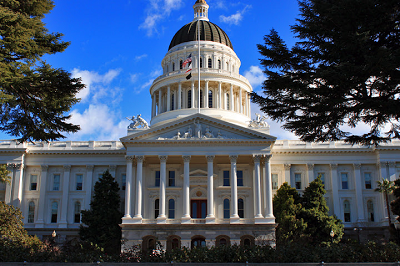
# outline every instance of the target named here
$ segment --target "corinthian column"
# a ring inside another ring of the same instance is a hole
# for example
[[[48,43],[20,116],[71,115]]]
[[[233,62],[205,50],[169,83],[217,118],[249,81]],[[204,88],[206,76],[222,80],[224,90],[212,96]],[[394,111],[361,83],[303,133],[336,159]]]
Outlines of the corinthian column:
[[[208,208],[208,214],[206,218],[206,223],[215,223],[214,206],[213,181],[213,161],[215,157],[216,156],[208,155],[210,156],[206,156],[207,160],[208,170],[207,190],[208,196],[207,194]]]
[[[238,156],[236,155],[232,155],[231,157],[230,155],[231,167],[231,174],[230,172],[231,178],[231,212],[230,223],[239,223],[238,206],[237,182],[237,168],[236,163]]]
[[[266,189],[265,193],[267,198],[267,203],[265,209],[265,218],[269,220],[267,221],[270,223],[275,223],[275,218],[273,214],[273,200],[272,183],[271,170],[270,161],[271,155],[266,155],[264,160],[265,166],[265,185]]]
[[[190,167],[189,165],[191,157],[186,155],[184,157],[183,155],[184,165],[184,174],[183,193],[183,216],[181,220],[181,223],[190,223],[191,218],[190,215],[190,197],[189,192],[190,194],[190,182],[189,175]]]
[[[126,177],[125,197],[125,213],[124,218],[131,218],[131,199],[132,179],[132,169],[134,157],[132,156],[126,156],[125,158],[127,162]]]
[[[157,218],[157,223],[166,223],[165,207],[166,205],[166,165],[167,157],[169,156],[159,156],[160,162],[160,192],[159,196],[160,204],[159,215]]]
[[[255,219],[262,218],[263,218],[263,216],[261,212],[261,182],[260,169],[260,165],[261,155],[256,155],[253,157],[254,163],[254,175],[255,185],[254,183],[255,191],[255,198],[254,196],[255,204],[255,210],[256,214],[255,215]]]
[[[136,186],[136,204],[135,209],[136,213],[134,217],[137,220],[141,223],[142,217],[142,178],[143,166],[144,156],[135,156],[137,164]]]

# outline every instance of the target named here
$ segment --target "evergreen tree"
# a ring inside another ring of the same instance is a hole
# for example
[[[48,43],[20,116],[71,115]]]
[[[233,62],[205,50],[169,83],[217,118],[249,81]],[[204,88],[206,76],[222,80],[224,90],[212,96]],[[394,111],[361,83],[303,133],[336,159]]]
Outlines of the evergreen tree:
[[[394,200],[390,203],[393,214],[399,216],[396,218],[399,223],[400,221],[400,179],[398,179],[394,181],[394,185],[395,187],[393,191],[393,193],[396,198],[395,200]]]
[[[7,166],[4,164],[2,165],[0,165],[0,183],[6,183],[10,184],[11,181],[9,175],[8,177],[9,171],[7,170]]]
[[[61,40],[62,33],[49,33],[42,21],[43,17],[54,7],[53,0],[37,0],[33,1],[19,0],[1,0],[0,5],[0,130],[19,138],[19,141],[36,141],[41,140],[46,141],[64,138],[64,132],[75,132],[79,130],[79,126],[66,122],[71,117],[67,113],[78,100],[75,96],[84,86],[79,79],[71,78],[69,73],[61,69],[54,69],[41,58],[45,55],[64,51],[70,43]]]
[[[399,64],[400,60],[400,1],[394,0],[299,0],[300,10],[300,17],[295,25],[291,27],[298,41],[292,48],[288,48],[284,41],[274,29],[264,37],[265,45],[258,45],[258,49],[263,58],[260,60],[267,78],[263,84],[263,90],[265,97],[253,92],[251,96],[252,101],[260,105],[261,110],[274,120],[284,122],[285,129],[293,132],[304,141],[315,141],[344,140],[351,143],[357,143],[369,145],[400,138],[399,108],[400,78]],[[362,123],[370,129],[361,134],[347,132],[342,126],[346,125],[354,127]],[[382,131],[385,125],[391,126],[387,132]]]
[[[94,192],[93,199],[90,204],[90,210],[82,210],[82,224],[80,227],[79,235],[82,240],[92,242],[103,248],[107,254],[117,254],[120,252],[121,238],[121,229],[119,225],[122,221],[121,219],[123,215],[120,210],[120,205],[119,186],[117,182],[107,170],[97,182],[94,187]]]

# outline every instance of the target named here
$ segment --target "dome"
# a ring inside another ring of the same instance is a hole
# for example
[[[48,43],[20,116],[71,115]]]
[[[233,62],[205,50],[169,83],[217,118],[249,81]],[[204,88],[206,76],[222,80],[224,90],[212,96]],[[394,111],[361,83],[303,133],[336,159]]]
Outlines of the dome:
[[[217,42],[225,45],[233,49],[232,44],[228,36],[220,27],[213,23],[206,20],[198,20],[187,24],[184,26],[176,33],[171,42],[169,48],[170,49],[182,43],[193,41],[198,41],[198,34],[197,30],[198,26],[197,23],[200,23],[200,41],[208,41]]]

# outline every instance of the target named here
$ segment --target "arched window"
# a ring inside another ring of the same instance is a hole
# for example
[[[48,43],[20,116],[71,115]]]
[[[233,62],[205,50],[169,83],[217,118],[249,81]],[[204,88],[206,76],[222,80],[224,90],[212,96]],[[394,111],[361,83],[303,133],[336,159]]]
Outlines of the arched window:
[[[180,69],[183,69],[183,62],[184,61],[180,60]]]
[[[373,202],[372,200],[368,200],[367,203],[368,220],[370,222],[374,222],[374,209]]]
[[[226,93],[226,110],[230,110],[229,94],[230,93]]]
[[[226,62],[226,70],[229,71],[229,62]]]
[[[244,218],[244,200],[240,198],[239,200],[238,198],[238,214],[240,218]]]
[[[220,68],[222,67],[221,60],[218,60],[218,69],[222,69]]]
[[[172,94],[171,97],[171,110],[174,110],[175,98],[175,94]]]
[[[142,238],[142,251],[144,254],[149,253],[151,254],[156,248],[156,238],[153,236],[149,235]]]
[[[212,60],[210,57],[208,60],[208,68],[212,68]]]
[[[168,65],[166,65],[166,72],[168,72],[169,68],[168,69]]]
[[[78,201],[75,202],[74,211],[74,223],[80,223],[81,217],[81,203]]]
[[[224,199],[223,203],[224,213],[223,215],[224,219],[229,219],[230,217],[230,200],[228,199]]]
[[[192,90],[188,90],[187,100],[187,104],[188,108],[192,108],[191,104],[192,100]]]
[[[156,199],[154,205],[154,218],[157,218],[159,215],[159,199]]]
[[[208,106],[209,108],[213,108],[213,93],[210,89],[208,92]]]
[[[194,236],[192,239],[191,243],[191,247],[192,249],[198,247],[204,247],[206,246],[206,242],[204,237],[200,236]]]
[[[346,200],[343,202],[344,214],[344,222],[351,222],[351,215],[350,204],[348,200]]]
[[[241,246],[248,247],[254,246],[255,242],[254,236],[249,235],[245,235],[241,237],[240,244]]]
[[[28,223],[34,223],[35,206],[35,203],[32,201],[29,202],[28,211]]]
[[[173,199],[169,199],[168,204],[169,211],[168,212],[168,218],[171,219],[175,219],[175,200]]]
[[[172,66],[172,71],[175,71],[175,63],[173,61]]]
[[[58,202],[54,202],[56,201],[52,202],[51,207],[51,223],[57,223],[58,209]]]
[[[203,66],[203,61],[201,57],[200,59],[200,68],[204,67]]]
[[[178,238],[174,238],[173,240],[172,238],[172,248],[173,250],[179,248],[180,248],[180,242]]]

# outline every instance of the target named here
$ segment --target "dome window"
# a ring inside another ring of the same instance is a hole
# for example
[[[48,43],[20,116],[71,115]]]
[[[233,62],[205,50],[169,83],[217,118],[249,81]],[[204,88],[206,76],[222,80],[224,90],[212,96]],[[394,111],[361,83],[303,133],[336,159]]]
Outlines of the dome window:
[[[208,91],[208,107],[211,108],[213,107],[213,93],[210,89],[210,91]]]
[[[200,68],[203,68],[203,61],[201,57],[200,60]]]
[[[212,68],[212,60],[210,57],[208,60],[208,68]]]
[[[183,69],[183,62],[184,61],[180,60],[180,69]]]
[[[173,61],[172,66],[172,71],[175,71],[175,63]]]
[[[218,69],[221,69],[222,65],[221,64],[221,60],[218,60]]]

